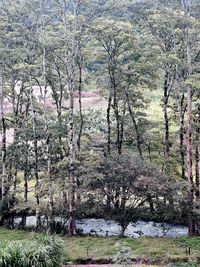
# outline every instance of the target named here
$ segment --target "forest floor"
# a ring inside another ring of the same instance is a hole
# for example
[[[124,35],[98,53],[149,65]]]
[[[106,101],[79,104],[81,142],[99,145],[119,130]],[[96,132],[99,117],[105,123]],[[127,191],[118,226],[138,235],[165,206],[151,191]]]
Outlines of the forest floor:
[[[195,260],[200,259],[200,237],[187,238],[185,237],[175,239],[169,238],[150,238],[144,237],[137,239],[130,238],[106,237],[62,237],[66,260],[70,261],[73,263],[78,263],[82,260],[90,258],[95,259],[111,259],[115,255],[117,251],[115,246],[118,240],[123,240],[127,246],[131,248],[133,254],[133,258],[138,261],[143,260],[153,264],[160,263],[183,261],[187,260],[189,258],[186,254],[186,248],[190,246],[191,252],[190,258]],[[33,237],[34,233],[18,230],[9,230],[3,227],[0,227],[0,242],[7,240],[7,241],[22,240],[27,240]]]

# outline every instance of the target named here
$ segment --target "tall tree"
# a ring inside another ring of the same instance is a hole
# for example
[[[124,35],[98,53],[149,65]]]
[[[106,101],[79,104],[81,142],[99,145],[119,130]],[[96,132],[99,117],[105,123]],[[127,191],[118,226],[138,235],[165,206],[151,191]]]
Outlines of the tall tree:
[[[187,141],[187,163],[188,185],[188,196],[189,204],[188,225],[188,235],[192,237],[195,233],[195,226],[193,217],[194,199],[194,187],[193,176],[192,163],[193,157],[192,142],[192,88],[189,84],[187,87]],[[185,15],[186,22],[185,35],[185,44],[187,63],[187,70],[189,78],[192,74],[192,65],[191,50],[190,45],[189,26],[186,20],[189,20],[190,16],[191,8],[191,1],[189,0],[182,0],[182,4]]]

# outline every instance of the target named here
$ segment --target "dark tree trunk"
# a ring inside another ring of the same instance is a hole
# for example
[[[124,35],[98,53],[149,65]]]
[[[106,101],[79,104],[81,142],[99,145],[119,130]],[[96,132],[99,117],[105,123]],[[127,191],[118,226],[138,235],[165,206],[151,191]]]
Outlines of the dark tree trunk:
[[[110,154],[111,148],[111,122],[110,118],[111,106],[112,101],[111,92],[110,93],[108,101],[107,114],[107,129],[108,133],[107,134],[107,150],[108,154]]]
[[[115,117],[116,123],[117,135],[116,142],[117,150],[119,155],[121,154],[120,139],[120,122],[119,109],[118,105],[116,88],[114,74],[112,74],[113,77],[111,79],[113,90],[114,95],[113,100],[113,105]]]
[[[129,224],[123,223],[121,221],[120,225],[121,227],[119,236],[122,237],[124,237],[125,231],[128,225]]]
[[[133,113],[132,109],[129,96],[128,91],[129,90],[125,90],[126,97],[128,106],[129,113],[133,123],[135,130],[136,135],[137,147],[139,154],[141,159],[143,159],[143,155],[141,145],[141,138],[138,126],[136,121],[134,111]]]
[[[169,157],[170,144],[169,141],[169,125],[168,108],[168,101],[169,95],[168,97],[169,91],[168,93],[169,83],[169,74],[166,70],[165,72],[164,81],[164,90],[163,103],[164,121],[164,154],[165,158]]]
[[[184,101],[185,97],[183,93],[181,98],[180,105],[180,138],[179,136],[180,140],[180,148],[181,164],[181,175],[182,179],[183,179],[187,178],[185,176],[185,150],[184,139],[185,127],[184,122],[185,112]]]
[[[148,194],[147,198],[148,204],[149,202],[149,207],[151,212],[154,213],[155,209],[154,210],[154,205],[153,200],[150,194]]]
[[[119,140],[118,149],[118,153],[120,154],[122,153],[122,149],[124,134],[124,119],[126,111],[126,102],[124,102],[123,110],[122,112],[120,126],[120,133]]]
[[[83,128],[84,120],[83,121],[82,105],[82,62],[80,62],[79,67],[79,88],[78,86],[79,90],[79,109],[80,123],[78,136],[77,143],[78,149],[80,152],[81,146],[81,140]]]
[[[198,107],[198,115],[196,129],[196,139],[195,156],[195,172],[196,180],[195,178],[196,182],[196,198],[199,199],[200,195],[200,107]]]

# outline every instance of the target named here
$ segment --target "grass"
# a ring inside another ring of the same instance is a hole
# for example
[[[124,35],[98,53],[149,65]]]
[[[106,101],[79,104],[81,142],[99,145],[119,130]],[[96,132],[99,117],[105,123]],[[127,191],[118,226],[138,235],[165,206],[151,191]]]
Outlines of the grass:
[[[174,260],[180,259],[179,260],[186,258],[185,250],[187,246],[191,246],[191,256],[196,259],[200,254],[200,239],[199,237],[188,239],[190,238],[180,238],[176,239],[168,238],[151,238],[143,237],[139,239],[127,238],[123,239],[124,242],[132,249],[133,257],[144,257],[148,258],[151,262],[163,262],[169,259]],[[102,237],[64,237],[63,242],[65,253],[67,258],[73,261],[78,258],[111,258],[116,252],[115,243],[121,239],[117,237],[108,237],[110,238]],[[33,233],[28,232],[19,230],[9,230],[3,227],[0,227],[0,242],[7,240],[9,241],[16,240],[28,240],[33,237]]]
[[[17,230],[9,230],[3,227],[0,227],[0,242],[7,241],[12,241],[23,240],[32,239],[30,238],[34,235],[33,234],[25,231]]]

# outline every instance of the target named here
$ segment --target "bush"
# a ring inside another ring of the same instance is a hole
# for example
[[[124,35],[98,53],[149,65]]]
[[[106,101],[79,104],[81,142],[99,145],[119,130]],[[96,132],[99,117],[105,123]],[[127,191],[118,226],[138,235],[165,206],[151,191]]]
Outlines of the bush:
[[[33,241],[17,242],[6,242],[1,244],[0,251],[0,267],[57,267],[61,266],[62,256],[63,252],[62,247],[60,242],[53,237],[47,236],[37,237]]]
[[[118,242],[117,242],[116,246],[118,251],[117,252],[113,259],[113,261],[115,264],[119,264],[124,266],[132,264],[132,252],[130,248],[126,246],[126,244],[120,241]]]

